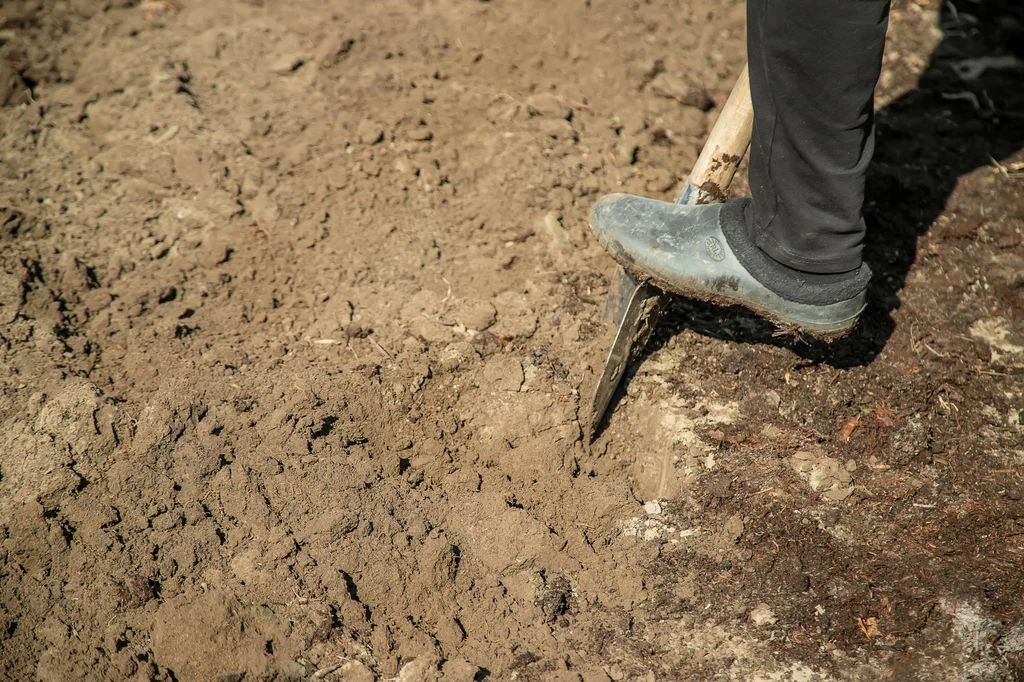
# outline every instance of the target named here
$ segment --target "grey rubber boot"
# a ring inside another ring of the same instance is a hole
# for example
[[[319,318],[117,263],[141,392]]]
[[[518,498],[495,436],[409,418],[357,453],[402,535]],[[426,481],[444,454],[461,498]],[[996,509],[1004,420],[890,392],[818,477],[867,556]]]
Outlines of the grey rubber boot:
[[[620,265],[640,280],[649,280],[663,289],[685,296],[724,305],[741,305],[785,328],[824,338],[840,337],[853,328],[865,305],[870,270],[864,265],[861,270],[839,276],[799,273],[771,260],[750,241],[746,229],[745,212],[750,200],[736,200],[723,204],[691,205],[675,204],[624,194],[613,194],[600,198],[591,211],[591,230]]]

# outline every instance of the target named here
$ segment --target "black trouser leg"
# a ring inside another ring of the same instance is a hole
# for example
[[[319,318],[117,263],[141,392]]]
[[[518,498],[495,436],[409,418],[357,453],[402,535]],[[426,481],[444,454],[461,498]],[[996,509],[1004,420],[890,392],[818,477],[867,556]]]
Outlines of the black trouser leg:
[[[865,227],[862,215],[865,173],[873,152],[873,91],[879,75],[891,0],[748,0],[748,53],[754,120],[749,169],[754,209],[748,213],[750,238],[767,254],[787,267],[811,273],[842,273],[860,268]]]

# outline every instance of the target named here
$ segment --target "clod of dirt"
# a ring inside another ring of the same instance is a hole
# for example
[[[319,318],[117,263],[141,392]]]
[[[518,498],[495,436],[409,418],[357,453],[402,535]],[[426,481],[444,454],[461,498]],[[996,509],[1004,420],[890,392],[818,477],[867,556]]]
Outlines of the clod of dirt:
[[[560,97],[551,93],[541,93],[529,97],[526,101],[529,113],[534,116],[545,116],[555,118],[568,119],[571,114],[571,110]]]
[[[384,138],[385,133],[383,125],[370,119],[364,119],[358,124],[356,132],[358,141],[362,144],[367,145],[372,145],[381,142]]]
[[[414,142],[427,142],[433,139],[433,131],[427,126],[425,122],[419,123],[421,124],[410,128],[406,131],[404,136],[406,140]],[[430,168],[429,166],[423,169],[422,173],[426,173]],[[427,183],[433,186],[439,184],[435,181]]]
[[[197,264],[206,269],[211,269],[228,261],[234,251],[226,242],[219,238],[212,237],[203,241],[199,248],[197,255]]]
[[[453,370],[470,363],[480,356],[470,342],[456,342],[445,347],[441,354],[440,360],[442,368],[449,371]]]
[[[370,330],[357,323],[350,323],[345,328],[346,335],[350,338],[356,338],[358,339],[365,338],[370,335]]]
[[[564,575],[558,573],[545,576],[545,584],[536,602],[544,615],[545,623],[554,623],[570,611],[573,597],[570,582]]]
[[[444,662],[441,668],[443,682],[474,682],[480,678],[481,673],[481,669],[477,666],[465,660],[449,660]]]
[[[191,597],[181,596],[164,602],[157,611],[152,638],[152,649],[162,662],[174,671],[176,679],[185,682],[208,680],[236,672],[261,671],[257,675],[286,666],[291,653],[279,645],[272,655],[268,642],[284,639],[279,616],[266,607],[245,605],[224,591],[217,590]]]
[[[462,305],[455,315],[457,322],[469,330],[482,331],[489,329],[495,322],[497,318],[497,312],[493,304],[487,301],[468,301]]]
[[[440,679],[440,659],[435,656],[421,656],[405,664],[401,669],[396,678],[396,682],[433,682]]]
[[[504,292],[495,297],[494,304],[497,311],[497,320],[490,331],[503,338],[529,338],[535,333],[538,323],[538,318],[530,304],[528,296],[515,292]]]
[[[707,91],[703,86],[688,79],[681,75],[665,72],[656,76],[650,83],[651,90],[659,96],[676,100],[681,104],[706,111],[713,107],[714,103]]]
[[[790,460],[791,467],[802,476],[808,483],[812,490],[819,492],[827,499],[838,501],[846,499],[853,491],[852,483],[853,479],[846,466],[837,460],[829,457],[820,451],[802,450],[794,454]]]
[[[513,357],[503,356],[488,362],[484,370],[483,377],[485,384],[489,389],[497,391],[519,391],[525,380],[524,370],[520,360]]]
[[[795,593],[802,593],[808,590],[810,586],[810,577],[804,572],[802,562],[797,555],[793,554],[783,558],[777,562],[772,577],[772,581],[776,584],[784,585]]]
[[[564,544],[542,522],[521,509],[507,507],[502,510],[497,510],[482,518],[468,531],[466,547],[467,553],[492,570],[502,574],[531,566],[552,567],[553,561],[556,565],[564,558],[557,556],[557,550]]]
[[[678,118],[678,122],[679,132],[688,137],[694,138],[698,138],[704,135],[707,131],[707,124],[705,118],[705,114],[699,109],[691,107],[687,107],[682,109]],[[686,167],[681,165],[680,167]]]
[[[677,176],[669,170],[664,168],[653,168],[647,175],[647,182],[646,186],[649,191],[655,193],[664,193],[674,188],[678,180]]]
[[[744,531],[744,525],[742,517],[738,514],[734,514],[727,519],[722,529],[721,536],[723,543],[728,545],[735,544],[740,540]]]
[[[484,357],[488,357],[502,350],[502,342],[496,335],[489,331],[484,331],[477,334],[473,337],[471,342],[475,349]]]

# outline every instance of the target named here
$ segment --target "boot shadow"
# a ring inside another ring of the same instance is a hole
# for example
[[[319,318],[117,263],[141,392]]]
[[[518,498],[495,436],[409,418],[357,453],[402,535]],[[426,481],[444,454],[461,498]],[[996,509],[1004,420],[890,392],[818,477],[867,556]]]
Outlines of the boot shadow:
[[[690,299],[673,297],[642,357],[658,349],[686,327],[706,336],[746,344],[767,344],[787,348],[807,362],[845,369],[868,365],[883,351],[896,328],[893,314],[901,305],[899,294],[918,255],[918,242],[942,213],[960,177],[982,166],[993,166],[1024,147],[1024,85],[1019,64],[1014,68],[986,68],[979,74],[964,73],[974,65],[1007,62],[1024,47],[1024,12],[1018,0],[992,0],[981,4],[967,3],[974,15],[966,15],[945,4],[939,19],[945,35],[932,57],[916,88],[876,112],[876,151],[867,176],[865,216],[868,227],[864,257],[874,273],[868,291],[868,306],[855,330],[842,339],[828,343],[808,338],[780,337],[775,326],[740,307],[725,308]]]

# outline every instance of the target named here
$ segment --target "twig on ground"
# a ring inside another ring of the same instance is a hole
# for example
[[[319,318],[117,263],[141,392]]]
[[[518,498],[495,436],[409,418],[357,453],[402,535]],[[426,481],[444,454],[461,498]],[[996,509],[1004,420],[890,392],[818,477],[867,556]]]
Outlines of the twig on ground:
[[[378,342],[371,336],[367,337],[375,346],[391,360],[394,361],[394,356],[388,351]]]

